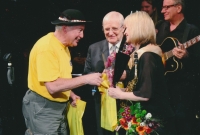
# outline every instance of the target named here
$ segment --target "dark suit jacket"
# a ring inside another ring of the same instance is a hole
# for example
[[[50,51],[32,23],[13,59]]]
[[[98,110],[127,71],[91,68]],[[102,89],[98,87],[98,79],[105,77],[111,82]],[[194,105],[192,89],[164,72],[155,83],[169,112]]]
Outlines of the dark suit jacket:
[[[107,40],[103,40],[98,42],[97,42],[89,46],[88,52],[87,55],[86,62],[85,60],[84,74],[88,74],[94,72],[101,72],[103,71],[105,67],[104,66],[102,54],[105,56],[105,60],[107,60],[107,58],[109,55],[109,47],[108,42]],[[101,127],[100,123],[101,119],[101,95],[98,90],[97,91],[94,96],[95,104],[95,111],[96,115],[97,129],[98,135],[114,135],[115,133],[102,128]],[[99,62],[100,60],[102,64],[97,63]]]
[[[104,54],[106,61],[108,56],[109,56],[109,51],[108,42],[107,40],[103,40],[98,42],[97,42],[89,46],[87,57],[85,62],[84,73],[85,74],[87,74],[93,72],[101,72],[99,71],[97,71],[97,67],[98,69],[99,70],[99,68],[97,66],[98,61],[103,61],[102,53],[103,54]],[[101,66],[103,66],[102,69],[103,67],[102,71],[104,69],[104,65]]]

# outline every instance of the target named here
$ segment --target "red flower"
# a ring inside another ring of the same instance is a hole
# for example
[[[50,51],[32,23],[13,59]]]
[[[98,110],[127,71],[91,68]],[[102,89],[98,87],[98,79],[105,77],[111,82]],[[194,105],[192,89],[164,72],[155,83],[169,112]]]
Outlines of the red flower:
[[[132,116],[130,114],[126,114],[126,118],[127,116],[128,118]]]
[[[132,121],[131,119],[132,124],[138,124],[138,122],[137,122],[135,117],[132,117]]]
[[[152,129],[146,126],[143,128],[145,128],[145,132],[148,134],[150,134],[152,131]]]
[[[124,118],[126,115],[126,113],[124,112],[121,114]]]
[[[126,130],[128,130],[128,125],[126,119],[122,118],[119,120],[121,126]]]
[[[136,129],[136,130],[139,134],[140,135],[144,135],[145,129],[143,126],[138,126]]]
[[[126,107],[125,109],[126,113],[130,113],[131,109],[130,111],[130,107]]]

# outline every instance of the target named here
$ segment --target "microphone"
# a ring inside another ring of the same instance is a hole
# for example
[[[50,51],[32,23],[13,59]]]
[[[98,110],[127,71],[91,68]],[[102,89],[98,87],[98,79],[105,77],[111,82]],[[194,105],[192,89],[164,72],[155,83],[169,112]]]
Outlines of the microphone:
[[[15,80],[14,71],[14,67],[12,67],[12,63],[8,63],[8,67],[7,76],[8,82],[10,85],[14,85],[13,84]]]
[[[99,60],[96,65],[95,70],[95,72],[102,73],[105,67],[104,64],[105,63],[101,60]],[[93,97],[96,92],[96,86],[94,86],[92,90],[92,95]]]
[[[12,59],[12,54],[10,53],[6,53],[8,54],[5,54],[3,58],[4,60],[4,61],[8,62],[8,66],[7,77],[8,82],[10,85],[14,85],[13,84],[15,80],[14,71],[14,67],[12,66],[11,57]]]
[[[104,63],[102,60],[99,60],[96,65],[95,69],[95,73],[96,72],[102,73],[105,68]]]

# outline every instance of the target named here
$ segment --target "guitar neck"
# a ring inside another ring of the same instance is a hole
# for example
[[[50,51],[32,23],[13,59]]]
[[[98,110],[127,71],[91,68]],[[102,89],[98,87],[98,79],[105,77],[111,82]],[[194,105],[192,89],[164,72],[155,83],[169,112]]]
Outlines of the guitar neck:
[[[184,43],[183,44],[184,48],[187,48],[191,46],[200,41],[200,35],[197,36],[190,40]],[[172,50],[169,51],[164,53],[164,59],[166,60],[172,57],[173,55]]]
[[[191,46],[200,41],[200,35],[197,36],[190,40],[184,43],[183,44],[184,48],[187,48]]]

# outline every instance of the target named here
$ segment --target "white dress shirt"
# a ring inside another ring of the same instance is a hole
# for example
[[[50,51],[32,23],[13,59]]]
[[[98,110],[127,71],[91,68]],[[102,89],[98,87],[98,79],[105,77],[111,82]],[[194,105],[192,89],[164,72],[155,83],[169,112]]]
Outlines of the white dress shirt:
[[[116,47],[116,54],[119,50],[119,46],[120,48],[121,41],[120,41],[115,45]],[[112,52],[112,51],[111,47],[114,45],[110,43],[109,44],[109,54],[113,53]]]

